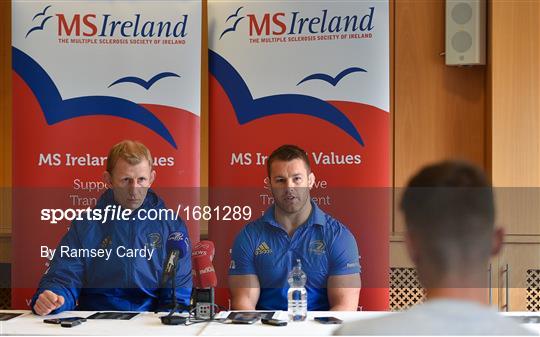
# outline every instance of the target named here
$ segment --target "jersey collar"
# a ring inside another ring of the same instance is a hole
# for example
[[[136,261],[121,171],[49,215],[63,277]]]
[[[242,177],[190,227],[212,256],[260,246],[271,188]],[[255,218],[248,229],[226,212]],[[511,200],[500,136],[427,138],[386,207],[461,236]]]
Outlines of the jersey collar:
[[[305,225],[309,227],[315,225],[324,226],[326,223],[325,213],[312,201],[310,201],[312,206],[312,210],[310,215],[307,220],[303,225]],[[281,226],[275,219],[275,205],[273,205],[267,209],[264,214],[262,218],[263,222],[276,227],[281,228]]]

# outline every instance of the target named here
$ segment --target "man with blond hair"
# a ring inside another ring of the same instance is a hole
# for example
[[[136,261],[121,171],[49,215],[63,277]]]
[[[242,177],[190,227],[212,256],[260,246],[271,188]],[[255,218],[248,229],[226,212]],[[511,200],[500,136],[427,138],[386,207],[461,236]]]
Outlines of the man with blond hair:
[[[146,146],[139,142],[126,140],[115,145],[108,154],[106,170],[103,174],[103,178],[109,189],[101,195],[95,208],[82,220],[75,220],[55,251],[50,267],[43,276],[31,304],[33,311],[39,315],[55,314],[67,310],[110,310],[149,311],[165,309],[172,300],[171,286],[162,287],[161,280],[167,253],[165,244],[169,235],[174,232],[189,242],[186,226],[181,219],[168,219],[148,220],[140,216],[149,210],[165,209],[164,203],[150,188],[156,177],[156,173],[152,167],[153,162],[150,152]],[[178,268],[175,278],[178,304],[188,305],[192,287],[189,245],[188,252],[178,260]],[[110,216],[113,209],[119,213],[127,211],[129,217]],[[108,217],[96,218],[96,214],[104,215],[110,213]]]

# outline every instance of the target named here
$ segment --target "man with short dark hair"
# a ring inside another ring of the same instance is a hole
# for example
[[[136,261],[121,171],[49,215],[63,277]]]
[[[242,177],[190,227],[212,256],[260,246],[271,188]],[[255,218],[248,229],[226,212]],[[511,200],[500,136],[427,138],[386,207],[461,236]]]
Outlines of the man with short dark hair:
[[[417,269],[419,279],[427,292],[427,301],[403,313],[396,314],[370,320],[364,320],[343,325],[335,334],[341,335],[520,335],[533,334],[520,326],[510,318],[504,317],[484,305],[488,289],[486,273],[489,258],[499,252],[503,236],[503,230],[494,228],[495,214],[493,192],[483,173],[468,163],[448,161],[425,167],[411,179],[402,197],[401,208],[404,214],[407,229],[406,243],[409,254]]]
[[[181,219],[160,219],[152,221],[143,216],[150,210],[159,210],[165,208],[164,203],[150,188],[156,176],[151,155],[147,147],[139,142],[126,140],[115,145],[109,152],[106,170],[103,175],[104,180],[110,188],[100,196],[94,211],[104,214],[114,208],[118,211],[131,209],[130,220],[119,219],[110,215],[103,220],[90,219],[76,220],[62,239],[55,252],[50,267],[43,276],[31,304],[33,311],[39,315],[55,314],[67,310],[115,310],[144,311],[165,310],[172,301],[172,282],[162,285],[163,267],[167,254],[166,245],[169,234],[175,233],[176,237],[181,236],[186,244],[186,255],[179,259],[176,277],[176,294],[178,303],[188,306],[192,287],[190,250],[187,229]]]
[[[303,271],[307,274],[307,290],[308,310],[357,310],[360,287],[360,270],[358,250],[354,237],[344,225],[321,210],[310,198],[310,189],[315,181],[306,152],[295,145],[283,145],[270,155],[267,162],[269,183],[275,204],[269,208],[262,217],[246,225],[237,236],[232,251],[232,259],[229,271],[229,283],[232,296],[232,308],[236,310],[287,310],[288,275],[298,258],[301,262]]]

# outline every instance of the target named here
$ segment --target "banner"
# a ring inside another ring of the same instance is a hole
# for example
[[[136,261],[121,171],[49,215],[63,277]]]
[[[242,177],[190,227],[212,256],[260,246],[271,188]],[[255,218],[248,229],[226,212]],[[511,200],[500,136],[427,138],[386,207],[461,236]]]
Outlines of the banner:
[[[282,144],[296,144],[308,152],[316,179],[312,196],[322,209],[344,223],[355,235],[361,256],[362,288],[359,305],[365,310],[388,310],[389,250],[389,230],[391,222],[391,171],[389,95],[389,10],[387,1],[209,1],[210,143],[210,169],[211,201],[218,204],[247,204],[253,209],[252,221],[273,203],[267,186],[266,157]],[[216,242],[216,263],[221,287],[227,287],[226,276],[233,240],[246,221],[223,221],[213,218],[209,225],[209,237]]]
[[[201,1],[26,1],[16,0],[12,4],[13,106],[13,259],[12,268],[13,308],[26,309],[42,274],[46,270],[50,256],[43,256],[42,246],[54,249],[70,224],[67,220],[52,223],[40,220],[40,210],[44,208],[83,209],[95,206],[98,197],[107,188],[101,180],[108,151],[115,144],[124,139],[138,140],[149,148],[153,156],[157,178],[152,188],[163,198],[170,209],[183,202],[198,203],[200,116]],[[188,222],[191,239],[198,241],[199,235],[198,223]]]

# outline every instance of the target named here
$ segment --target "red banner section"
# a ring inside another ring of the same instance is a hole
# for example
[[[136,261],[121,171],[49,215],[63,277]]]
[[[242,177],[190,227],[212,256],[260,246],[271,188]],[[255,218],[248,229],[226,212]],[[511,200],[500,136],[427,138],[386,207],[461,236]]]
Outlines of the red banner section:
[[[391,220],[391,174],[389,94],[389,10],[387,1],[343,1],[321,2],[287,1],[230,2],[209,0],[209,9],[210,135],[210,183],[213,190],[211,198],[214,203],[236,204],[245,203],[254,209],[253,221],[272,204],[271,193],[266,187],[266,159],[272,151],[284,144],[294,144],[304,149],[308,154],[316,181],[310,195],[320,208],[347,226],[355,236],[360,251],[362,271],[362,289],[359,304],[365,310],[387,310],[389,299],[389,231]],[[234,239],[247,221],[212,221],[209,225],[209,235],[216,243],[216,263],[221,286],[225,289],[229,253]]]
[[[341,102],[330,103],[344,113],[357,127],[366,145],[362,147],[351,137],[342,130],[322,120],[294,114],[285,114],[263,118],[243,125],[239,124],[231,102],[219,83],[212,77],[210,81],[210,134],[210,184],[212,188],[211,200],[213,204],[228,205],[250,205],[253,211],[253,220],[271,205],[271,193],[265,186],[266,171],[265,157],[282,144],[296,144],[308,152],[316,179],[312,195],[322,209],[346,225],[355,236],[361,255],[362,277],[362,290],[359,304],[365,310],[387,310],[389,301],[388,285],[389,277],[389,230],[391,221],[390,158],[390,118],[387,112],[364,104]],[[210,221],[209,236],[216,244],[216,257],[215,264],[220,286],[225,290],[227,286],[226,277],[230,260],[229,252],[235,237],[246,221]],[[227,291],[221,291],[220,296],[221,303],[226,305],[228,301]]]
[[[13,75],[14,106],[13,129],[13,184],[14,188],[12,285],[13,289],[13,308],[27,308],[27,302],[35,289],[27,289],[25,294],[20,293],[19,285],[32,283],[36,285],[46,268],[48,260],[40,256],[40,245],[54,248],[70,224],[68,220],[53,224],[40,221],[41,208],[81,209],[94,206],[98,197],[104,191],[101,178],[104,171],[104,161],[110,148],[123,139],[135,139],[142,142],[151,150],[157,175],[153,189],[167,188],[167,192],[160,195],[170,209],[180,204],[195,204],[198,199],[196,188],[199,183],[199,117],[189,112],[180,109],[156,105],[144,106],[166,125],[171,126],[170,130],[179,147],[177,151],[169,143],[142,125],[120,118],[105,116],[90,116],[71,119],[54,125],[47,125],[39,103],[30,89],[18,75]],[[197,222],[190,220],[187,224],[192,242],[199,241],[199,227]]]
[[[125,139],[136,140],[146,145],[151,151],[157,176],[152,188],[165,200],[166,207],[174,209],[179,205],[199,203],[200,159],[200,34],[201,2],[170,2],[160,5],[152,1],[123,2],[113,5],[104,2],[82,3],[75,1],[58,3],[14,1],[13,6],[13,202],[12,303],[13,309],[27,309],[32,295],[51,258],[43,247],[54,249],[71,224],[67,219],[54,223],[40,219],[42,209],[51,208],[64,210],[93,208],[106,187],[103,180],[107,155],[112,146]],[[190,220],[187,224],[192,241],[199,241],[199,224]],[[110,29],[109,20],[125,23],[122,29]],[[165,27],[154,31],[154,26]]]

